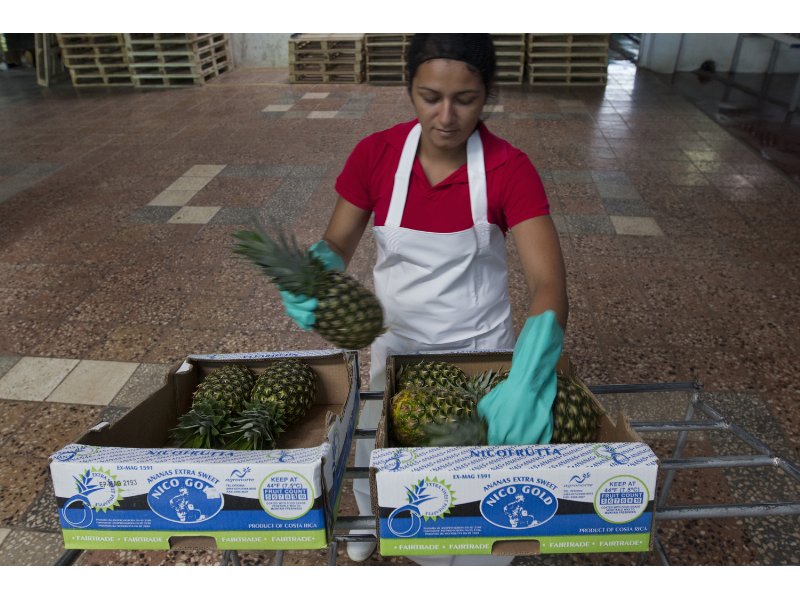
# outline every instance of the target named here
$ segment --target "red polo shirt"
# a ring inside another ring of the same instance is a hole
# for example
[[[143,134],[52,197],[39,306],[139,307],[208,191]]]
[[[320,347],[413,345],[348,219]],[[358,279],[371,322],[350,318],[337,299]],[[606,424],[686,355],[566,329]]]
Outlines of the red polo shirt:
[[[504,233],[520,222],[541,215],[549,214],[549,205],[541,179],[526,154],[490,132],[481,122],[479,130],[483,147],[486,172],[488,203],[488,221],[499,226]],[[355,206],[374,213],[374,226],[381,226],[385,223],[392,193],[395,173],[406,138],[417,119],[370,135],[359,142],[349,157],[334,186],[340,195]],[[449,233],[470,229],[473,225],[470,205],[467,167],[463,165],[436,186],[430,185],[419,160],[415,157],[409,183],[409,189],[401,226],[410,229],[440,233]]]

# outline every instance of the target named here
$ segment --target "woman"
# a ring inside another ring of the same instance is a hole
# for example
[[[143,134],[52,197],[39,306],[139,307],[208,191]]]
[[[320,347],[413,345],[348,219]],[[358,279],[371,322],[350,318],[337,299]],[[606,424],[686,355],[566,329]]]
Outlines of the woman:
[[[350,261],[372,215],[378,256],[374,271],[375,290],[384,307],[389,331],[374,341],[371,350],[370,388],[383,390],[387,355],[432,351],[515,349],[509,378],[481,400],[479,412],[488,422],[490,444],[547,443],[552,431],[550,411],[556,388],[555,372],[568,312],[564,267],[558,239],[541,180],[526,155],[491,133],[480,120],[496,72],[494,49],[490,34],[416,34],[410,43],[407,59],[409,96],[418,118],[366,137],[355,147],[336,183],[339,198],[322,241],[312,250],[332,268],[343,268]],[[530,294],[529,317],[515,344],[508,293],[505,234],[512,231]],[[354,490],[361,515],[372,514],[367,481],[355,480]],[[381,407],[369,402],[360,416],[359,427],[376,427]],[[349,543],[348,553],[354,561],[367,559],[375,543]],[[373,444],[368,440],[357,440],[356,466],[367,466]],[[287,301],[287,313],[296,314],[298,308]]]

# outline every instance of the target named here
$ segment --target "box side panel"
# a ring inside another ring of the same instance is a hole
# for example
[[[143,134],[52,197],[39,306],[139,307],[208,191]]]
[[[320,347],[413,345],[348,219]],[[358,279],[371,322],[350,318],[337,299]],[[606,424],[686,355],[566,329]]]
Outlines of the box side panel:
[[[58,511],[67,548],[84,548],[168,549],[178,541],[198,537],[212,538],[221,549],[249,548],[276,549],[323,547],[327,542],[321,467],[321,462],[306,464],[279,463],[252,465],[244,463],[214,464],[158,464],[124,463],[90,464],[53,461],[51,465]]]
[[[379,534],[381,553],[387,555],[542,553],[575,552],[637,552],[649,550],[653,518],[656,467],[652,464],[629,468],[553,468],[502,470],[488,468],[468,471],[377,471]]]

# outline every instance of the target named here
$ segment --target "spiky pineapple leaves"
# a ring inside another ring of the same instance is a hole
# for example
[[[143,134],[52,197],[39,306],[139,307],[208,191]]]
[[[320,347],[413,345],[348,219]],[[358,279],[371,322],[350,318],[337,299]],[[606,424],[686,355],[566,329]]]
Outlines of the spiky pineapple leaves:
[[[488,445],[488,426],[485,420],[476,411],[467,416],[444,423],[432,423],[425,425],[423,429],[428,445],[441,447],[450,446],[481,446]]]
[[[209,374],[194,390],[192,408],[179,417],[176,427],[171,430],[172,439],[179,447],[242,450],[267,450],[276,448],[278,436],[307,413],[316,395],[316,377],[313,371],[304,361],[297,359],[280,359],[271,363],[257,378],[243,365],[226,365]]]
[[[485,371],[464,380],[458,372],[450,371],[445,362],[424,361],[411,368],[401,370],[398,383],[399,390],[392,401],[392,429],[396,442],[405,445],[436,446],[480,446],[488,444],[488,423],[478,415],[477,405],[485,394],[508,377],[508,371]],[[601,413],[596,406],[593,397],[583,383],[576,376],[557,373],[557,393],[553,405],[553,434],[550,443],[585,443],[595,441]],[[459,394],[432,393],[436,389],[443,390],[446,386]],[[459,404],[465,396],[471,399],[471,405],[461,409]],[[438,388],[423,387],[430,382],[437,382]]]
[[[216,405],[202,402],[192,406],[192,409],[180,416],[176,427],[171,432],[174,440],[179,447],[198,448],[224,448],[223,434],[228,425],[231,414],[230,410],[223,405]]]
[[[338,270],[326,270],[324,264],[309,251],[301,250],[295,238],[278,227],[273,227],[270,232],[258,226],[256,231],[243,230],[232,233],[237,242],[233,247],[233,252],[258,266],[281,291],[316,299],[313,329],[326,340],[339,348],[354,349],[364,348],[385,331],[383,309],[377,297],[354,278]]]

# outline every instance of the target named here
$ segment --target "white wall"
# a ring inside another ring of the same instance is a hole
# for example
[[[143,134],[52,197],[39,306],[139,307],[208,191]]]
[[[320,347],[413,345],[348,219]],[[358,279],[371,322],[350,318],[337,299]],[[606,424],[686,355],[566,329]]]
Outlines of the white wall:
[[[684,34],[684,45],[677,65],[675,65],[681,37],[679,33],[672,34],[663,33],[659,34],[642,34],[638,65],[660,73],[670,73],[674,71],[694,71],[706,60],[715,60],[717,72],[729,71],[737,39],[737,33],[707,34]],[[768,65],[772,46],[772,40],[755,36],[748,36],[744,38],[736,72],[747,73],[760,73],[765,71]],[[780,51],[774,72],[783,73],[800,73],[800,48],[792,49],[783,46]]]
[[[288,67],[288,41],[291,34],[287,33],[232,33],[230,36],[236,67]]]

